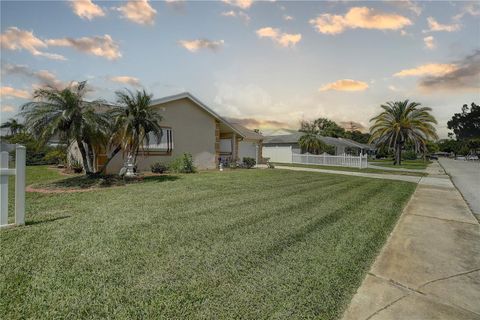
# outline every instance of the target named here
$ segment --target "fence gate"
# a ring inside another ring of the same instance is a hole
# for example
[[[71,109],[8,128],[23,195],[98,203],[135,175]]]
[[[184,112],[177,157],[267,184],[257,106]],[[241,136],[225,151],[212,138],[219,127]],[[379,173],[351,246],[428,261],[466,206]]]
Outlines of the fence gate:
[[[3,147],[8,150],[12,150],[15,148],[16,152],[15,161],[15,168],[11,169],[9,167],[9,153],[5,151],[0,152],[0,228],[16,225],[25,225],[25,177],[26,155],[26,147],[19,145],[14,145],[2,144]],[[8,224],[8,180],[11,175],[15,175],[15,224]]]

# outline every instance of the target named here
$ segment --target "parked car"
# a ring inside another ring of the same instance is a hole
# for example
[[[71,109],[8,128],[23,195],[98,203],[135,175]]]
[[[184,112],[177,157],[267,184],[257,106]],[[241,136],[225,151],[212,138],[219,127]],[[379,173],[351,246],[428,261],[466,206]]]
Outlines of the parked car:
[[[465,158],[465,160],[471,160],[469,161],[479,160],[479,157],[476,155],[467,155]]]

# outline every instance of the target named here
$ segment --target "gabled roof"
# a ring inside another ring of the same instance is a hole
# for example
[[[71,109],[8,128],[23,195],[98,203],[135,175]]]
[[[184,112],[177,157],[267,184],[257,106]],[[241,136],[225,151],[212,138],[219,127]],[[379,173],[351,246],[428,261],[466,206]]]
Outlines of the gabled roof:
[[[215,112],[197,98],[188,92],[183,92],[178,94],[155,99],[151,101],[151,105],[155,105],[162,104],[182,99],[189,99],[212,116],[224,124],[242,137],[246,138],[243,133],[236,128],[230,123]]]
[[[372,149],[372,147],[364,144],[359,143],[349,139],[343,138],[339,138],[320,136],[319,134],[318,138],[325,143],[329,145],[336,146],[351,147],[361,149]],[[269,144],[296,144],[304,133],[302,132],[296,132],[288,135],[266,136],[263,142],[264,145]]]
[[[249,129],[237,123],[231,122],[230,124],[243,134],[244,138],[250,140],[257,140],[257,141],[265,139],[263,135],[259,133]]]

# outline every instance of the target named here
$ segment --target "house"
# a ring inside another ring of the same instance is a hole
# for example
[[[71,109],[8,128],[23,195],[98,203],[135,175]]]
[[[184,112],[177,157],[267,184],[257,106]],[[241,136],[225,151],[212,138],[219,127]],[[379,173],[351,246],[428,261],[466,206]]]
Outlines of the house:
[[[167,164],[184,153],[191,153],[195,165],[199,170],[217,168],[220,162],[240,161],[245,157],[254,157],[258,163],[261,158],[261,147],[263,136],[236,123],[231,123],[220,116],[198,99],[188,92],[152,100],[151,104],[162,116],[161,124],[163,132],[162,138],[159,143],[154,139],[150,139],[150,144],[137,156],[137,171],[150,171],[150,165],[157,162]],[[118,173],[126,161],[126,155],[120,152],[107,164],[106,173]],[[94,154],[94,165],[98,171],[106,162],[108,155],[105,151],[97,150]],[[74,143],[70,148],[69,154],[81,162],[81,157],[78,150],[78,146]]]
[[[264,157],[268,157],[272,162],[290,162],[291,160],[292,153],[297,154],[303,153],[298,141],[304,133],[302,132],[296,132],[286,135],[281,135],[265,136],[262,145],[262,153]],[[318,136],[320,140],[326,144],[335,147],[335,155],[349,154],[356,155],[374,152],[375,148],[369,145],[356,142],[350,139]]]

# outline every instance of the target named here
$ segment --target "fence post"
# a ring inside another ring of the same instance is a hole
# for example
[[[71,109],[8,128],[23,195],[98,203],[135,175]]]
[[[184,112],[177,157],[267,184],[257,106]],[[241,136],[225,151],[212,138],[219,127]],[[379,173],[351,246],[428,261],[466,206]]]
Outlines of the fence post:
[[[8,175],[3,171],[0,175],[0,226],[8,225]],[[8,168],[9,153],[5,151],[0,152],[0,170],[7,170]]]
[[[18,145],[16,148],[16,161],[15,168],[16,166],[15,181],[15,225],[25,225],[25,186],[26,152],[26,147]]]

